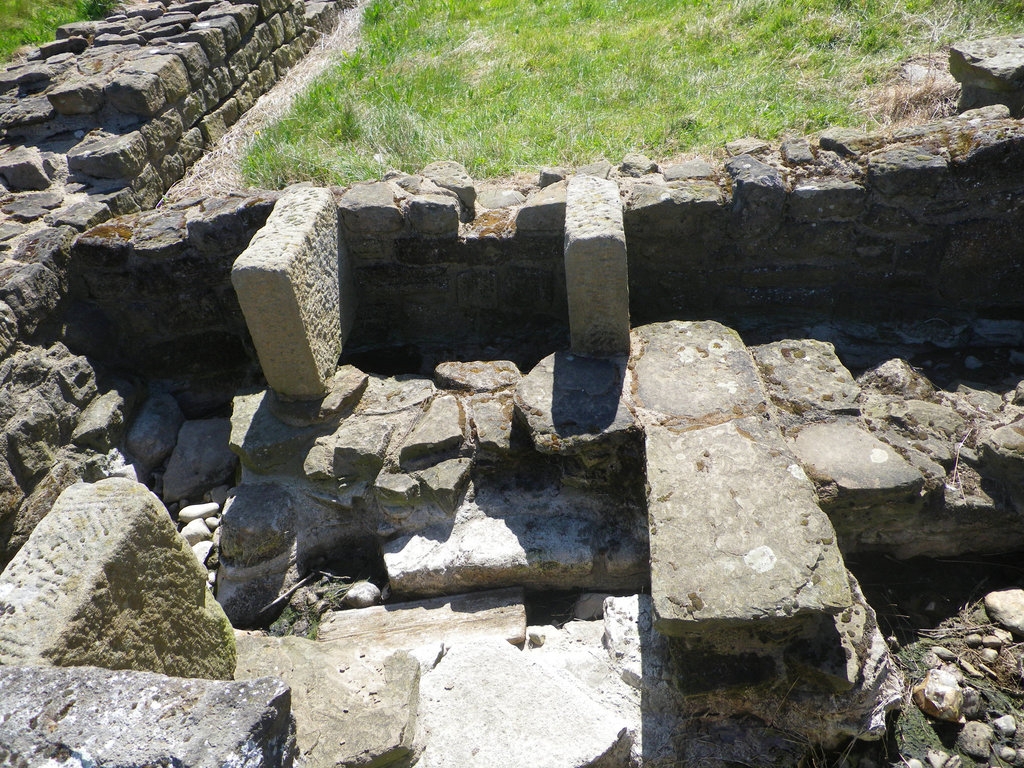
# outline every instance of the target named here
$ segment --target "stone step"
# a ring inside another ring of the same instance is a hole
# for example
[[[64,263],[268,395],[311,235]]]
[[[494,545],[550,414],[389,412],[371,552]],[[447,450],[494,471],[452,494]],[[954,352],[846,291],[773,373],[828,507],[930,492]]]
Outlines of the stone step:
[[[375,653],[402,650],[412,650],[421,646],[489,637],[520,645],[526,640],[526,617],[523,588],[514,588],[495,590],[352,610],[329,612],[321,621],[318,640],[324,642],[338,642],[347,647],[371,650]]]
[[[718,630],[727,645],[734,644],[733,630],[748,626],[770,631],[781,643],[820,616],[837,614],[851,605],[851,595],[832,524],[818,506],[813,487],[773,422],[758,374],[748,350],[735,332],[714,322],[670,322],[636,329],[639,354],[633,361],[637,414],[645,428],[652,587],[655,629],[668,636],[691,637],[697,634],[712,643]]]

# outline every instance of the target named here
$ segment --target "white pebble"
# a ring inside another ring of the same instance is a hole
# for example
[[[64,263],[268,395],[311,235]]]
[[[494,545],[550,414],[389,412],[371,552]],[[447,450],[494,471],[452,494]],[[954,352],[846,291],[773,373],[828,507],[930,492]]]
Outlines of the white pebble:
[[[1010,737],[1015,734],[1017,727],[1015,719],[1013,715],[1007,714],[993,720],[991,724],[996,731],[1003,737]]]
[[[200,541],[192,546],[192,550],[200,564],[204,565],[212,550],[213,546],[212,541]]]
[[[378,587],[370,582],[366,581],[361,581],[354,584],[348,589],[343,600],[344,605],[355,608],[362,608],[372,606],[378,604],[381,598],[381,593]]]
[[[543,646],[546,640],[546,634],[543,632],[535,628],[530,628],[528,631],[528,643],[530,647],[539,647]]]
[[[183,523],[187,523],[197,519],[203,519],[212,517],[218,514],[220,507],[215,503],[211,502],[209,503],[197,504],[184,507],[179,511],[178,516],[179,524]]]
[[[181,534],[190,545],[193,546],[201,541],[211,540],[212,534],[204,520],[197,519],[190,522],[181,530]]]
[[[221,520],[220,516],[215,516],[204,519],[211,531],[216,530],[219,526]]]

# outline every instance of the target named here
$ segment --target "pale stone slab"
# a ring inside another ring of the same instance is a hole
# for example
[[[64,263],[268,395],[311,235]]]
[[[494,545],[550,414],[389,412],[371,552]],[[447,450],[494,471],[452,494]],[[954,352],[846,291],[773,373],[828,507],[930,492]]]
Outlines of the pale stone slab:
[[[327,644],[292,636],[279,638],[236,632],[236,639],[239,655],[236,679],[240,680],[269,676],[281,679],[291,688],[293,712],[295,716],[298,754],[305,768],[335,768],[342,766],[404,766],[412,763],[420,676],[419,663],[406,653],[394,654],[382,661],[368,660],[355,648],[335,643]]]
[[[490,637],[521,645],[526,640],[526,617],[523,588],[514,587],[418,601],[327,613],[322,619],[318,639],[323,642],[335,641],[345,646],[378,653],[399,650],[411,650],[424,645],[450,645],[457,641]]]
[[[622,209],[618,187],[615,182],[590,176],[574,176],[569,180],[566,193],[564,256],[572,352],[576,354],[594,357],[628,355],[630,346],[628,281],[626,247]]]
[[[712,425],[735,418],[765,413],[767,407],[766,398],[750,354],[739,335],[733,330],[713,321],[689,322],[671,321],[637,328],[636,333],[640,354],[631,364],[636,374],[635,399],[639,414],[646,424],[671,424],[691,427]]]
[[[206,587],[207,574],[173,524],[165,508],[145,486],[123,478],[110,478],[91,485],[79,483],[65,490],[0,577],[0,664],[75,666],[93,665],[116,669],[144,670],[184,677],[231,678],[235,662],[234,639],[229,621]]]
[[[840,612],[852,603],[833,527],[818,506],[812,485],[774,427],[763,425],[759,417],[749,417],[702,429],[677,432],[669,428],[649,426],[647,433],[648,504],[651,533],[651,585],[656,629],[667,635],[685,635],[710,627],[788,619],[802,615]]]
[[[11,766],[119,766],[123,768],[144,768],[150,766],[238,767],[267,768],[292,765],[295,757],[295,724],[291,716],[289,687],[280,681],[266,677],[241,681],[217,681],[175,678],[147,672],[115,671],[86,666],[66,668],[0,666],[0,763]]]
[[[339,289],[339,251],[337,205],[327,189],[299,188],[285,191],[267,221],[232,267],[232,280],[267,382],[280,395],[297,399],[318,399],[326,394],[328,380],[334,372],[342,344],[342,315],[351,311],[350,307],[342,308]]]
[[[627,721],[593,701],[592,696],[580,686],[531,662],[527,654],[499,641],[456,644],[421,681],[420,722],[423,751],[418,768],[516,768],[523,766],[544,766],[548,768],[609,768],[626,764],[630,745]]]
[[[774,404],[785,412],[797,416],[818,412],[855,411],[860,388],[838,358],[831,343],[810,339],[797,340],[784,340],[750,348]]]

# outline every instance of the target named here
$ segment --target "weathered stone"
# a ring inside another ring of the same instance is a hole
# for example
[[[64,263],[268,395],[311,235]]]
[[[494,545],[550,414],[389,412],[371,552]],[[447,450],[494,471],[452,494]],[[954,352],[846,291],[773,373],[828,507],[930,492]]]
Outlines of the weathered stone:
[[[295,718],[298,753],[309,768],[335,768],[339,766],[408,766],[416,756],[414,746],[420,675],[420,665],[407,654],[395,654],[379,664],[369,663],[350,648],[293,637],[275,638],[240,632],[236,635],[239,657],[236,678],[240,680],[270,676],[281,679],[291,688],[291,709]]]
[[[924,679],[914,686],[911,692],[913,701],[923,712],[931,717],[944,721],[964,723],[965,719],[962,713],[964,702],[963,691],[955,675],[945,668],[929,670]]]
[[[470,416],[476,444],[480,449],[499,455],[508,454],[511,449],[512,421],[514,410],[513,398],[508,395],[487,395],[473,398],[470,403]]]
[[[459,227],[459,202],[457,197],[439,194],[424,194],[411,197],[406,204],[406,215],[410,225],[414,230],[427,236],[446,237],[454,237],[458,235]]]
[[[637,408],[643,412],[646,423],[675,424],[686,426],[712,425],[734,418],[764,413],[767,407],[759,378],[748,351],[736,332],[718,323],[709,321],[693,322],[671,321],[638,328],[635,332],[643,353],[630,363],[636,376],[635,396]]]
[[[399,460],[403,469],[409,469],[425,464],[433,464],[442,459],[448,458],[462,446],[465,438],[464,427],[465,417],[455,397],[448,395],[444,395],[434,399],[422,418],[406,438],[399,449]]]
[[[541,452],[570,454],[604,448],[613,452],[637,436],[639,429],[627,404],[629,388],[629,373],[623,361],[578,357],[565,353],[557,353],[543,359],[516,385],[515,408],[529,428],[535,448]]]
[[[1018,589],[1010,589],[988,593],[984,599],[985,609],[991,619],[1018,636],[1024,636],[1024,590]]]
[[[929,195],[936,192],[947,175],[948,163],[944,158],[923,147],[904,147],[877,152],[868,157],[868,180],[874,189],[885,195]]]
[[[425,494],[447,513],[453,514],[467,488],[473,461],[468,458],[455,458],[439,462],[417,472],[418,477]]]
[[[262,473],[270,473],[294,469],[303,452],[320,431],[315,427],[290,425],[279,420],[273,411],[274,394],[269,390],[262,390],[255,393],[236,396],[233,401],[229,447],[241,460],[244,466]]]
[[[334,422],[351,411],[364,393],[369,379],[365,373],[350,365],[344,365],[339,367],[327,382],[327,393],[321,400],[307,401],[285,401],[276,396],[269,399],[269,405],[272,412],[280,421],[291,426],[302,427]]]
[[[119,442],[124,423],[126,405],[124,397],[116,390],[111,390],[94,399],[82,413],[71,437],[72,442],[80,446],[94,449],[101,452],[106,452]]]
[[[57,115],[53,107],[45,96],[35,96],[33,97],[22,97],[0,112],[0,128],[9,130],[34,125],[45,122]]]
[[[163,498],[167,501],[198,498],[206,491],[232,479],[237,459],[228,447],[231,428],[230,420],[222,418],[185,421],[178,432],[176,444],[170,457],[164,477]]]
[[[286,191],[278,201],[265,227],[258,232],[246,250],[234,263],[231,277],[267,381],[274,390],[287,398],[314,399],[323,397],[327,390],[327,381],[335,371],[342,344],[343,316],[351,317],[353,307],[340,307],[337,208],[329,192],[320,189],[299,188]]]
[[[625,156],[618,168],[619,175],[630,177],[640,177],[647,174],[658,172],[658,165],[649,158],[644,155],[637,153],[630,153]]]
[[[343,605],[347,607],[356,609],[367,608],[381,603],[382,594],[380,588],[370,581],[363,580],[353,583],[346,591],[343,600]]]
[[[566,195],[566,216],[564,249],[571,343],[573,354],[598,357],[629,354],[629,304],[625,234],[623,228],[622,209],[617,184],[584,176],[576,176],[569,180]]]
[[[112,478],[90,485],[75,485],[63,492],[51,512],[38,524],[27,542],[0,576],[0,599],[8,608],[0,620],[0,661],[4,664],[36,664],[61,666],[102,665],[108,668],[146,670],[188,677],[232,678],[236,654],[230,624],[206,587],[206,574],[176,530],[162,504],[144,486],[125,479]]]
[[[714,177],[715,173],[714,167],[706,161],[699,159],[695,159],[686,162],[669,165],[663,169],[663,176],[667,182],[695,179],[709,179]]]
[[[924,483],[922,475],[887,445],[853,423],[811,424],[800,430],[791,446],[807,474],[815,481],[820,499],[830,508],[857,509],[898,506],[907,511],[920,507],[924,501],[920,493]]]
[[[57,212],[52,219],[52,224],[56,226],[70,226],[80,231],[88,229],[106,220],[110,215],[110,211],[107,205],[96,201],[87,200],[72,205]]]
[[[99,110],[104,102],[104,90],[102,81],[97,78],[73,77],[59,84],[48,91],[46,95],[56,112],[66,116],[91,114]]]
[[[865,389],[872,389],[884,394],[893,395],[920,400],[927,400],[935,394],[935,387],[923,374],[903,360],[895,358],[885,362],[859,376],[858,384]]]
[[[854,156],[877,149],[885,143],[885,138],[879,134],[870,134],[854,129],[839,127],[834,127],[823,131],[819,137],[819,146],[824,150],[830,151],[842,156]]]
[[[332,435],[319,438],[307,455],[304,464],[304,473],[312,480],[336,480],[342,482],[351,482],[361,480],[372,480],[382,469],[385,453],[392,434],[397,425],[397,420],[389,414],[346,419]]]
[[[413,650],[422,646],[446,646],[472,639],[493,638],[520,645],[526,640],[526,614],[522,587],[435,598],[416,602],[391,604],[356,610],[332,611],[323,616],[318,637],[320,641],[338,644],[369,654],[384,655],[403,650]]]
[[[184,416],[175,398],[168,393],[154,393],[144,403],[127,433],[126,446],[132,457],[141,463],[146,470],[153,469],[169,457],[177,441],[178,432],[184,421]]]
[[[590,176],[601,179],[608,179],[612,169],[612,165],[606,160],[602,159],[586,165],[580,166],[577,170],[578,174]]]
[[[773,403],[785,412],[799,416],[821,412],[856,412],[856,399],[861,392],[849,371],[840,362],[831,343],[808,339],[804,340],[786,340],[750,348]]]
[[[732,179],[733,189],[733,211],[737,214],[744,225],[764,234],[774,233],[780,225],[780,218],[786,199],[786,190],[780,171],[746,153],[732,158],[725,163],[725,169]]]
[[[789,215],[798,220],[848,220],[857,218],[864,212],[867,199],[866,191],[863,186],[851,181],[830,178],[806,182],[795,186],[789,198]]]
[[[979,451],[985,466],[995,475],[1013,486],[1024,487],[1024,435],[1024,419],[983,432],[978,442]]]
[[[795,166],[807,165],[815,162],[815,157],[808,140],[802,137],[797,137],[784,140],[780,147],[780,152],[784,160],[788,165]]]
[[[473,392],[492,392],[516,385],[522,377],[518,368],[513,362],[500,360],[483,362],[447,362],[439,364],[435,369],[434,376],[437,383],[441,388]]]
[[[108,102],[121,112],[148,117],[153,117],[161,111],[168,100],[158,74],[147,71],[138,71],[133,68],[124,69],[106,85],[104,92]]]
[[[540,169],[538,176],[538,187],[544,188],[561,181],[566,178],[566,172],[564,168],[560,167],[545,167]]]
[[[255,768],[280,768],[291,765],[295,756],[295,725],[290,713],[290,689],[278,680],[267,678],[234,682],[175,678],[146,672],[114,671],[87,666],[59,669],[40,667],[0,666],[0,737],[0,754],[13,765],[79,764],[116,765],[131,768],[159,765],[216,766],[243,765]]]
[[[355,233],[373,235],[382,235],[398,231],[403,227],[404,219],[401,211],[395,202],[395,192],[386,181],[367,184],[358,184],[350,188],[341,198],[338,204],[338,212],[346,228]]]
[[[146,155],[145,141],[140,132],[136,131],[124,135],[110,136],[100,132],[91,133],[81,142],[68,151],[68,166],[70,171],[101,178],[133,178],[142,168],[145,163]]]
[[[768,624],[841,612],[852,603],[832,525],[816,504],[813,488],[775,429],[756,417],[745,417],[702,429],[680,432],[661,427],[648,427],[646,440],[648,502],[651,530],[651,593],[654,601],[656,629],[667,635],[684,635],[732,628],[747,621]]]
[[[494,768],[527,764],[576,768],[608,766],[625,763],[630,748],[626,721],[595,703],[581,688],[529,661],[528,656],[507,643],[478,641],[454,646],[421,681],[420,741],[425,745],[418,765],[427,768],[488,766]],[[497,699],[503,702],[500,713],[492,705]]]
[[[492,188],[479,191],[477,195],[477,204],[482,207],[488,209],[499,209],[512,207],[522,205],[526,198],[516,190],[512,189],[495,189]]]
[[[516,231],[524,233],[562,233],[565,226],[566,182],[558,181],[531,195],[522,207],[516,212]]]
[[[454,192],[458,197],[467,216],[472,219],[475,208],[476,190],[473,181],[465,168],[458,163],[451,161],[439,161],[427,165],[420,174],[442,188]]]
[[[958,111],[997,104],[1007,105],[1013,115],[1019,115],[1024,102],[1024,38],[1018,36],[1006,36],[959,42],[951,47],[949,59],[950,74],[963,86]]]
[[[456,512],[454,521],[423,529],[422,533],[402,536],[384,545],[384,558],[394,595],[434,595],[462,591],[518,585],[534,588],[632,589],[646,579],[646,546],[628,515],[600,495],[590,495],[574,488],[553,486],[533,480],[530,489],[516,485],[515,477],[476,486],[473,496],[467,495]]]
[[[0,173],[9,188],[16,190],[42,190],[48,188],[50,184],[49,174],[45,170],[39,150],[31,147],[24,147],[11,150],[0,156]]]

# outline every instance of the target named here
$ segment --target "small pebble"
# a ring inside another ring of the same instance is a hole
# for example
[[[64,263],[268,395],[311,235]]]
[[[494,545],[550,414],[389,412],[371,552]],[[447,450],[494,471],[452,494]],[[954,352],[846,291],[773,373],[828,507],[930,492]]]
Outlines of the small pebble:
[[[997,748],[996,753],[1002,761],[1009,762],[1013,762],[1016,757],[1016,749],[1003,745]]]
[[[209,585],[213,586],[216,582],[217,574],[217,570],[209,570],[207,580]]]
[[[213,547],[212,541],[200,541],[192,546],[192,550],[200,564],[205,565],[207,559]]]
[[[940,659],[944,661],[953,661],[956,657],[953,652],[941,646],[933,646],[930,650]]]
[[[528,644],[533,647],[538,647],[543,646],[546,640],[546,635],[542,632],[536,629],[530,629],[528,632]]]
[[[219,526],[221,520],[221,516],[215,516],[204,519],[211,531],[216,530]]]
[[[926,757],[930,768],[944,768],[950,756],[944,752],[936,750],[928,750]]]
[[[984,647],[998,650],[1002,648],[1004,643],[998,636],[992,635],[987,635],[982,638],[982,643]]]
[[[187,523],[197,519],[205,519],[216,515],[219,511],[219,506],[214,502],[201,504],[191,505],[180,509],[178,513],[178,520],[179,524]]]
[[[906,764],[907,768],[925,768],[924,764],[920,760],[916,758],[912,758],[908,760],[907,759]]]
[[[975,633],[971,633],[965,637],[964,641],[967,646],[971,648],[979,648],[982,644],[982,635]]]
[[[204,520],[197,519],[190,522],[181,530],[181,534],[190,545],[193,546],[201,541],[211,540],[212,534]]]
[[[208,494],[210,501],[216,503],[222,507],[225,503],[231,490],[229,486],[225,485],[221,485],[208,492]]]
[[[372,606],[380,603],[381,597],[380,589],[372,583],[367,581],[362,581],[354,583],[347,591],[343,600],[343,604],[349,607],[356,608],[363,608]]]
[[[988,647],[981,649],[980,654],[983,661],[987,663],[992,663],[998,660],[999,655],[999,651],[993,648]]]
[[[1002,736],[1006,738],[1012,737],[1015,734],[1017,727],[1015,719],[1013,715],[1007,714],[993,720],[991,723],[994,729]]]
[[[1005,645],[1011,644],[1013,640],[1012,633],[1007,630],[1000,628],[996,628],[991,631],[991,636],[995,637],[1001,641]]]

